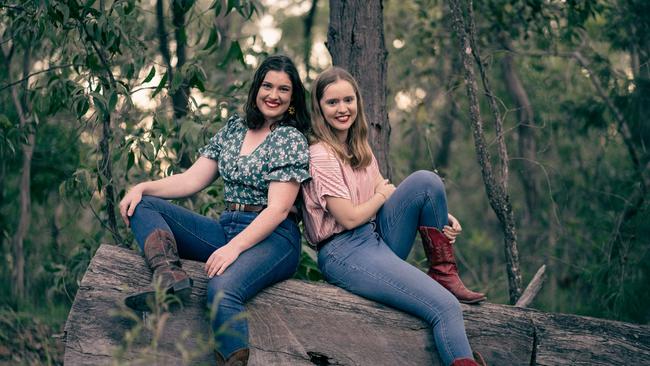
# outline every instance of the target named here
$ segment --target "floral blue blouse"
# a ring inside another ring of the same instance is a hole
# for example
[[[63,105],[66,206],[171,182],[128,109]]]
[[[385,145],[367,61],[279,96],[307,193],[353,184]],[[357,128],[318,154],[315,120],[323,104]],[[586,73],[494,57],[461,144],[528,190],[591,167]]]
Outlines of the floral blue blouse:
[[[283,182],[294,180],[300,183],[310,178],[308,167],[309,157],[309,150],[308,143],[304,135],[295,128],[290,126],[279,126],[270,132],[264,141],[252,152],[248,155],[240,156],[241,147],[248,128],[241,117],[235,114],[229,118],[225,126],[218,131],[215,136],[211,138],[208,144],[199,150],[200,155],[217,161],[219,172],[224,181],[224,201],[254,205],[266,205],[269,185],[271,181],[279,181]]]

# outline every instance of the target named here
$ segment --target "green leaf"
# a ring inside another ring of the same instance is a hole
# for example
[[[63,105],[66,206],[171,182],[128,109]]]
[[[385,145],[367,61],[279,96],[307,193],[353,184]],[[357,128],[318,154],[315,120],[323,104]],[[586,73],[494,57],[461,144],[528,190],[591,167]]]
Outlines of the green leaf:
[[[108,114],[107,102],[105,98],[103,96],[96,92],[92,92],[91,95],[93,99],[93,102],[95,106],[99,111],[105,115]]]
[[[90,106],[88,99],[84,96],[83,95],[75,104],[75,111],[78,119],[82,118],[87,112]]]
[[[217,28],[213,27],[210,32],[210,34],[207,42],[203,49],[203,50],[207,50],[213,47],[217,42],[218,40],[220,44],[221,35]],[[213,52],[217,49],[213,49],[213,51],[211,52]]]
[[[207,78],[203,69],[198,65],[192,65],[189,69],[190,78],[189,83],[190,87],[195,87],[202,92],[206,91],[205,90],[205,82]]]
[[[235,8],[239,9],[240,5],[240,1],[238,0],[228,0],[227,2],[227,6],[226,15],[227,15]]]
[[[226,56],[224,60],[219,66],[221,69],[233,60],[238,61],[243,65],[245,65],[243,54],[243,53],[240,46],[238,41],[233,41]]]
[[[152,66],[151,70],[150,71],[146,77],[143,81],[142,84],[147,83],[152,80],[156,73],[155,66]]]
[[[127,173],[131,168],[134,164],[135,160],[135,155],[133,151],[129,151],[128,156],[126,172],[124,173]]]
[[[0,114],[0,129],[7,130],[12,127],[12,125],[10,121],[6,115],[2,114]]]
[[[182,73],[183,72],[179,72],[175,73],[172,81],[170,93],[175,93],[181,85],[183,83],[184,79]]]
[[[62,23],[66,24],[69,19],[70,15],[70,12],[69,7],[61,3],[60,3],[58,4],[63,16]]]
[[[115,109],[118,99],[118,93],[114,91],[112,91],[110,96],[109,98],[108,109],[109,113],[111,112]]]
[[[118,94],[121,94],[127,96],[129,95],[129,85],[124,82],[118,79],[115,85],[115,88]]]
[[[223,8],[223,0],[215,0],[214,4],[213,4],[215,11],[215,17],[217,17],[220,15]]]
[[[168,72],[165,72],[165,73],[157,87],[152,95],[152,98],[156,96],[163,88],[167,82],[168,76]]]

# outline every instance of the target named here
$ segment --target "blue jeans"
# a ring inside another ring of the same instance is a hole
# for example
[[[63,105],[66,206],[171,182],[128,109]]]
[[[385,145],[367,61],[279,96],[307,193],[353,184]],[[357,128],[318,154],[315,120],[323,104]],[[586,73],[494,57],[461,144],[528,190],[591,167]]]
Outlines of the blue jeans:
[[[376,220],[336,236],[318,252],[318,264],[326,280],[351,292],[418,316],[430,324],[438,351],[443,363],[448,366],[457,358],[473,358],[465,331],[461,307],[457,299],[447,290],[423,272],[405,261],[410,251],[419,225],[441,228],[447,224],[447,207],[444,186],[440,178],[432,172],[418,171],[405,179],[377,214]]]
[[[277,282],[290,278],[297,268],[300,255],[300,233],[297,225],[292,219],[286,219],[265,239],[241,254],[235,262],[231,264],[223,274],[210,279],[207,288],[207,303],[210,308],[218,293],[223,295],[218,303],[216,316],[212,323],[212,327],[215,332],[218,350],[226,359],[233,353],[248,346],[248,323],[240,314],[245,311],[244,303],[263,289]],[[173,233],[181,258],[205,262],[214,251],[228,243],[231,239],[246,228],[258,214],[251,212],[224,211],[218,221],[198,214],[162,199],[145,195],[137,206],[130,220],[132,229],[141,250],[148,235],[156,229],[162,229]],[[218,329],[225,324],[227,332]]]

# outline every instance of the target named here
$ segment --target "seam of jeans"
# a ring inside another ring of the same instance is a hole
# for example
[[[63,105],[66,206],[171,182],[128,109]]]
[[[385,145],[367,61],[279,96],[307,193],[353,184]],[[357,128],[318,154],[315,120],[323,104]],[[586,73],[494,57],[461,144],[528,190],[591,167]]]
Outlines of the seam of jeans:
[[[169,215],[163,212],[156,210],[160,215],[165,216],[182,228],[185,230],[192,236],[211,247],[215,248],[215,250],[220,248],[212,244],[201,238],[195,234],[185,226],[179,222],[180,221],[174,219]]]
[[[397,215],[391,215],[390,220],[386,220],[388,226],[385,230],[382,228],[380,233],[384,234],[384,232],[392,232],[394,224],[403,216],[406,210],[405,209],[410,203],[421,200],[424,195],[424,199],[428,199],[432,202],[429,196],[426,192],[420,192],[415,195],[412,200],[405,200],[401,202],[398,208],[392,211],[397,211]],[[435,216],[435,211],[434,214]]]

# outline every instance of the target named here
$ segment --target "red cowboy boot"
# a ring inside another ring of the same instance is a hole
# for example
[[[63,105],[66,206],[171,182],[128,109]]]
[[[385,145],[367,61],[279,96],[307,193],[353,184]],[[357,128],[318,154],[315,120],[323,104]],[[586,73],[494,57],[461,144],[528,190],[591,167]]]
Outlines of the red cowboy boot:
[[[422,240],[424,250],[430,265],[428,275],[439,283],[448,290],[462,303],[471,304],[480,302],[486,300],[485,294],[472,291],[466,288],[459,277],[455,259],[453,245],[447,237],[440,231],[437,228],[421,226],[419,230]]]
[[[159,282],[161,287],[165,293],[177,295],[181,301],[186,301],[191,293],[192,280],[181,267],[181,264],[177,249],[176,243],[172,233],[160,229],[156,229],[145,239],[144,252],[145,259],[153,273],[153,283]],[[151,311],[149,304],[153,304],[155,297],[155,290],[152,286],[146,290],[129,296],[125,298],[125,304],[133,310],[144,311]]]
[[[487,364],[481,354],[477,352],[473,352],[474,359],[469,358],[457,359],[456,359],[452,362],[451,366],[487,366]]]

